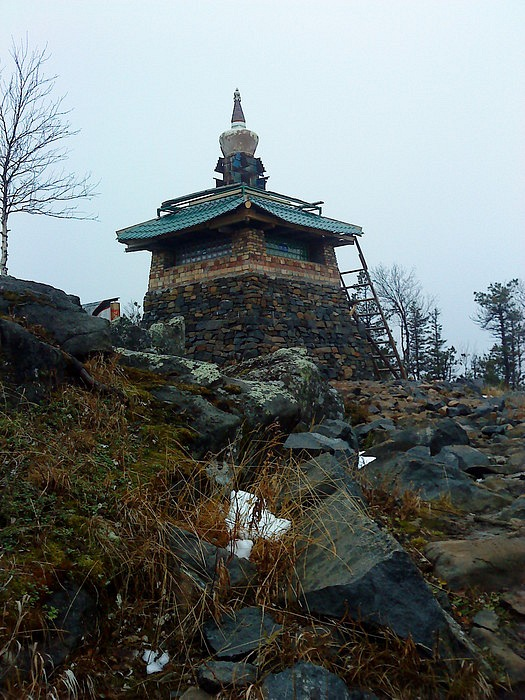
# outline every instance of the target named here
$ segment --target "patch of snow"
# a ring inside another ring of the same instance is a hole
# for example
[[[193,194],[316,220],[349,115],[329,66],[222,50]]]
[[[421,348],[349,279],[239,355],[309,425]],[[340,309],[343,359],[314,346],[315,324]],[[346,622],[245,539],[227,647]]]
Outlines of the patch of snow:
[[[250,557],[253,546],[253,541],[249,539],[241,539],[239,540],[233,540],[231,544],[232,548],[232,553],[239,558],[249,559]]]
[[[153,673],[157,673],[162,671],[164,667],[169,661],[169,655],[165,652],[149,650],[145,650],[142,656],[142,660],[147,664],[146,671],[148,675]]]
[[[289,530],[291,526],[291,521],[274,516],[271,512],[265,509],[264,505],[256,495],[245,491],[231,491],[230,508],[226,520],[226,524],[230,532],[234,531],[241,539],[260,537],[267,539],[280,536]]]
[[[286,533],[291,527],[291,521],[282,518],[278,518],[268,511],[264,510],[261,516],[258,527],[259,535],[266,539],[270,539],[273,537],[278,537],[281,535]]]
[[[359,455],[358,465],[358,469],[360,469],[372,462],[376,459],[376,457],[370,456],[365,456],[364,452],[360,452]]]

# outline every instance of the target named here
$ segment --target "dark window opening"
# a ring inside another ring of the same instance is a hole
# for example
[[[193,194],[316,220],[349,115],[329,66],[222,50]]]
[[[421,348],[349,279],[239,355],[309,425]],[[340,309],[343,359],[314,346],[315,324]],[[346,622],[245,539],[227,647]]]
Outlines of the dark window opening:
[[[293,241],[287,238],[272,236],[266,236],[266,252],[272,255],[290,258],[297,260],[306,261],[310,260],[309,252],[309,248],[307,244],[299,241]]]
[[[219,241],[201,241],[193,243],[185,243],[179,246],[175,254],[175,264],[180,265],[200,262],[231,255],[232,251],[232,244],[231,240],[223,239]]]

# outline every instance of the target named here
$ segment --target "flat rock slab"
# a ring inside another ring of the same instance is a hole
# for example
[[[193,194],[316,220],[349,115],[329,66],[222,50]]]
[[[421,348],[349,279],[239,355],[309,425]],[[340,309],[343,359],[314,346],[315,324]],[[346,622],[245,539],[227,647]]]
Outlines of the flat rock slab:
[[[391,535],[380,529],[366,514],[354,498],[343,492],[337,492],[327,498],[309,514],[309,520],[298,525],[305,535],[305,546],[295,565],[302,602],[312,613],[339,619],[349,615],[354,619],[369,621],[389,628],[400,637],[412,637],[414,641],[432,650],[439,636],[449,628],[446,616],[408,555]]]
[[[525,590],[516,590],[510,591],[501,596],[501,601],[503,605],[509,608],[516,613],[520,615],[525,617]]]
[[[488,592],[525,584],[525,534],[518,534],[514,536],[502,535],[477,539],[444,541],[431,543],[425,549],[425,554],[434,565],[434,569],[437,575],[446,581],[453,590],[459,590],[471,586]]]
[[[342,679],[322,667],[306,662],[300,662],[280,673],[268,675],[262,685],[262,692],[264,700],[351,700],[353,696]],[[376,696],[369,695],[370,700]]]
[[[295,452],[303,452],[313,456],[326,452],[351,459],[355,454],[355,452],[346,441],[340,438],[329,437],[320,433],[310,432],[304,433],[294,433],[288,436],[283,446],[285,449],[289,449]]]
[[[471,633],[471,639],[482,648],[488,649],[504,670],[518,694],[507,696],[516,699],[525,697],[519,692],[525,690],[525,659],[508,646],[501,636],[491,630],[479,627],[474,627]]]
[[[216,693],[222,690],[231,688],[242,689],[256,682],[257,678],[257,668],[252,664],[246,662],[216,661],[212,660],[200,666],[197,670],[197,679],[200,687],[209,692]]]
[[[351,476],[339,460],[338,456],[326,453],[320,455],[300,464],[286,476],[285,483],[281,498],[297,502],[314,499],[321,499],[339,490],[345,491],[365,505],[365,499],[361,487]],[[342,463],[347,463],[344,458]]]
[[[275,622],[268,613],[264,613],[260,607],[248,607],[240,610],[231,615],[224,615],[218,623],[213,620],[206,622],[203,628],[204,637],[218,659],[238,659],[256,650],[261,646],[267,643],[270,638],[281,630],[282,626]]]

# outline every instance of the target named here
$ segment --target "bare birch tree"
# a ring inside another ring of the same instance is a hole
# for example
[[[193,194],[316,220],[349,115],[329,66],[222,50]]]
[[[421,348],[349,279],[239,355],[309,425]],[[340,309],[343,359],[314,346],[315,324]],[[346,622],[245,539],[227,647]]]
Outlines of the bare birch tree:
[[[0,275],[7,275],[9,216],[18,212],[64,218],[87,219],[92,217],[77,210],[78,200],[92,197],[95,193],[88,174],[80,178],[62,169],[61,164],[68,158],[69,152],[63,143],[78,132],[72,130],[67,117],[69,113],[63,109],[63,96],[57,99],[52,96],[57,76],[46,77],[43,73],[43,67],[48,58],[46,51],[30,51],[27,40],[18,45],[14,44],[10,52],[13,62],[12,72],[7,78],[0,72],[0,213],[1,237]]]
[[[404,366],[408,372],[413,372],[414,346],[414,319],[418,319],[422,326],[416,330],[423,333],[428,317],[431,300],[425,297],[421,284],[417,279],[414,270],[409,271],[396,263],[389,267],[379,265],[371,271],[376,290],[388,319],[395,321],[399,328]]]

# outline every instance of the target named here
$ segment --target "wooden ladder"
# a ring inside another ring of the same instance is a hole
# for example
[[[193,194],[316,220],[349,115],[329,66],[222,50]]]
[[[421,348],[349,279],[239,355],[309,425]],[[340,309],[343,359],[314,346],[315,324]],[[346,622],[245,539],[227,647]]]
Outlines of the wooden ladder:
[[[350,304],[350,312],[360,331],[363,331],[373,350],[372,358],[375,374],[378,379],[383,379],[389,375],[398,379],[406,379],[407,375],[390,329],[373,284],[364,255],[356,237],[355,242],[358,253],[361,267],[351,270],[340,272],[341,283]],[[359,310],[358,307],[364,305],[364,310]],[[357,282],[350,282],[357,276]]]

